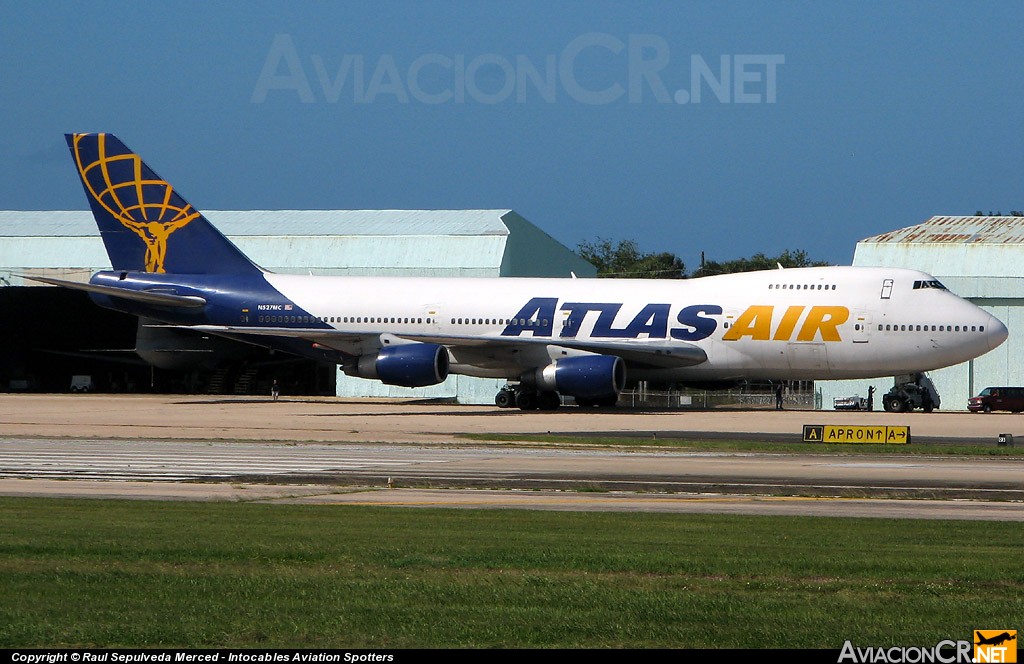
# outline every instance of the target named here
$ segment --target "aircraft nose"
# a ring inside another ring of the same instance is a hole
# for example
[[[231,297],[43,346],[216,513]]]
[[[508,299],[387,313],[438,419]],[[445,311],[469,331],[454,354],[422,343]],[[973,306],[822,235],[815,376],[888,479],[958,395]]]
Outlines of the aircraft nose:
[[[995,317],[990,315],[985,327],[986,335],[990,349],[994,349],[1003,343],[1008,337],[1008,330],[1005,324]]]

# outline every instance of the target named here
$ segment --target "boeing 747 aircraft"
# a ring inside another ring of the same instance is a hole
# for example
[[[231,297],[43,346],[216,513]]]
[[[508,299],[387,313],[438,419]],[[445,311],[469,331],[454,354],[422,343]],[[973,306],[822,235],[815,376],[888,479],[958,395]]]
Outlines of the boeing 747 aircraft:
[[[953,294],[928,273],[896,268],[824,267],[762,271],[680,280],[607,280],[603,279],[334,277],[273,274],[254,264],[166,182],[112,134],[67,134],[67,141],[113,268],[96,273],[87,284],[44,278],[38,281],[87,291],[97,304],[174,327],[199,331],[339,364],[346,374],[408,387],[434,385],[455,374],[508,379],[509,385],[496,395],[497,406],[548,409],[560,405],[559,395],[570,395],[581,406],[613,406],[627,381],[648,380],[708,383],[748,379],[799,380],[878,377],[922,372],[970,360],[1000,345],[1007,337],[1007,328],[990,314]]]

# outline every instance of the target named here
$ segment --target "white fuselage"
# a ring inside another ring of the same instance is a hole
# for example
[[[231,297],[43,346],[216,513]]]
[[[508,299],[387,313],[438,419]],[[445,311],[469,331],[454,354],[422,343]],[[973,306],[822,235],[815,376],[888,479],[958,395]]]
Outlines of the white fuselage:
[[[612,280],[608,279],[320,277],[266,274],[267,281],[291,301],[337,331],[373,341],[386,334],[400,342],[428,341],[445,345],[450,353],[452,373],[515,379],[524,371],[568,355],[617,353],[630,363],[629,378],[700,381],[744,379],[818,379],[871,377],[928,371],[969,360],[994,348],[1007,338],[1007,328],[989,313],[949,292],[927,273],[895,268],[821,267],[750,272],[685,280]],[[255,310],[250,325],[276,327],[281,320]]]

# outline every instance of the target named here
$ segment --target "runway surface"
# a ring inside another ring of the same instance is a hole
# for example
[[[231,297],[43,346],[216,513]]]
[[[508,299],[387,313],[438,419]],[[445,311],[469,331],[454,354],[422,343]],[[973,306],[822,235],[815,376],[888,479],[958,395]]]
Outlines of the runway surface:
[[[804,423],[909,423],[914,434],[957,443],[995,439],[994,430],[1013,432],[1019,417],[951,413],[896,416],[884,413],[774,412],[596,413],[525,413],[477,407],[401,402],[347,402],[335,399],[276,402],[211,398],[1,395],[0,404],[0,495],[78,496],[200,500],[250,500],[405,506],[712,512],[980,519],[1024,522],[1024,459],[1003,457],[981,458],[880,455],[846,455],[692,452],[483,443],[458,439],[460,432],[545,434],[549,431],[590,431],[674,435],[685,429],[720,438],[735,429],[737,434],[797,440]]]

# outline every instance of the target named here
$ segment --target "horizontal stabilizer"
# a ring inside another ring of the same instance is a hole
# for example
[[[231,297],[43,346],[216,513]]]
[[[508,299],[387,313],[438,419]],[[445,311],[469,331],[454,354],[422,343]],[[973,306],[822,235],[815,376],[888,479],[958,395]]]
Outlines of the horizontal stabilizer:
[[[206,300],[198,296],[187,296],[151,291],[136,290],[56,279],[36,276],[19,275],[21,278],[71,289],[121,298],[144,303],[165,306],[187,308],[200,308],[206,306]]]

